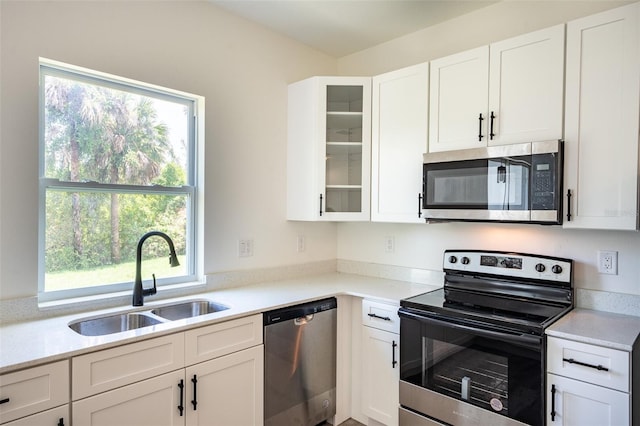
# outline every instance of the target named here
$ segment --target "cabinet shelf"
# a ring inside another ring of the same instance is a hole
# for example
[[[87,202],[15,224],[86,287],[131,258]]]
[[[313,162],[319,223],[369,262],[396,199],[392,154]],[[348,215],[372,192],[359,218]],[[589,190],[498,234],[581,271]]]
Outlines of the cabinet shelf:
[[[362,142],[350,142],[332,141],[328,141],[326,146],[333,146],[338,147],[342,146],[347,147],[360,147],[362,146]]]
[[[362,185],[326,185],[326,188],[329,189],[345,189],[349,190],[354,189],[362,189]]]
[[[334,116],[353,117],[359,117],[364,116],[362,112],[342,111],[328,111],[326,112],[327,116]]]

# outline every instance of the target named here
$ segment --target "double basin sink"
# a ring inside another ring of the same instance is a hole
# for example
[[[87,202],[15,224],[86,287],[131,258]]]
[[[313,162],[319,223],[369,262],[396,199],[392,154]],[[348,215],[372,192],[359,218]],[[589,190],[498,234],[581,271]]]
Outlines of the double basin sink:
[[[200,316],[212,313],[223,311],[230,308],[228,306],[212,301],[204,299],[198,299],[158,307],[145,311],[128,312],[72,321],[68,326],[74,331],[85,336],[99,336],[111,334],[138,329],[172,321]]]

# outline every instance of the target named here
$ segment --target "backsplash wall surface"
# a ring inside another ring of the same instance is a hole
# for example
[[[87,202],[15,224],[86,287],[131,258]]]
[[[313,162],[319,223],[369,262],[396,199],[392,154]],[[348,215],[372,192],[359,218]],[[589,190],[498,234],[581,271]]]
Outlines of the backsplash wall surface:
[[[345,223],[338,226],[338,259],[440,271],[442,270],[443,250],[448,249],[481,249],[530,253],[574,259],[574,282],[576,287],[591,290],[640,295],[640,232],[568,230],[556,226],[464,223],[455,223],[404,225],[399,224]],[[618,275],[605,275],[597,272],[597,250],[613,250],[618,252]],[[394,251],[390,253],[384,250],[386,237],[394,237]]]

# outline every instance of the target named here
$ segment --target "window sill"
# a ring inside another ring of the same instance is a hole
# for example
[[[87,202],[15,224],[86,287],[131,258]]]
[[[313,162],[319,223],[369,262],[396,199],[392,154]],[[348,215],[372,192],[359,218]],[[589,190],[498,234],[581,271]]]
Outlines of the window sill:
[[[130,306],[132,297],[132,290],[95,295],[48,301],[44,302],[38,301],[36,308],[39,316],[53,316],[100,309]],[[193,282],[165,285],[157,288],[157,294],[152,296],[148,296],[147,302],[158,301],[170,298],[190,295],[200,293],[206,289],[206,282],[202,281],[193,281]]]

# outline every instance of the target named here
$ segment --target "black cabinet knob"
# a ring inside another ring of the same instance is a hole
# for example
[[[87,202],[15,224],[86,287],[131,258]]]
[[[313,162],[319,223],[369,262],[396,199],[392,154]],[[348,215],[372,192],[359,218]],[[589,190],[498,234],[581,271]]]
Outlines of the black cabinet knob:
[[[552,271],[554,274],[558,274],[562,273],[563,270],[561,266],[559,265],[555,265],[552,267]]]
[[[535,265],[535,270],[540,273],[544,272],[546,269],[545,265],[541,263],[539,263]]]

